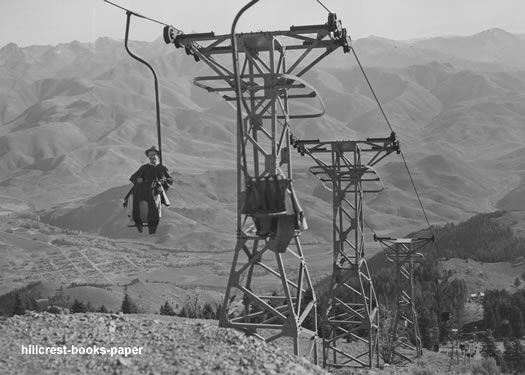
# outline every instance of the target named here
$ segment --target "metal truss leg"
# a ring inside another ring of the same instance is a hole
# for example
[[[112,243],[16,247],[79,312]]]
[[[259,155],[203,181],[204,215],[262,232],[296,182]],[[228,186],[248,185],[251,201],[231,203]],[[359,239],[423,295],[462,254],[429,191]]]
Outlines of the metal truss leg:
[[[365,261],[363,260],[359,268],[352,270],[336,269],[333,275],[329,293],[328,309],[324,313],[323,366],[328,367],[379,367],[379,312],[370,273]]]
[[[316,365],[318,360],[317,309],[317,302],[298,236],[295,236],[293,249],[291,244],[283,254],[269,249],[269,242],[261,239],[246,238],[238,240],[236,246],[225,296],[220,315],[219,326],[239,329],[269,342],[278,341],[291,348],[294,354],[304,356]]]

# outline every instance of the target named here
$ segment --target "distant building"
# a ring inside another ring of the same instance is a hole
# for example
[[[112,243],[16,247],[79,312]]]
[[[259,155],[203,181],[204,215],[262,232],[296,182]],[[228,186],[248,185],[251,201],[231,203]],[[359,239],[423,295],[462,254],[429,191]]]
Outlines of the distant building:
[[[476,302],[481,303],[484,297],[485,297],[485,293],[480,291],[479,293],[474,293],[470,294],[469,298],[472,302]]]

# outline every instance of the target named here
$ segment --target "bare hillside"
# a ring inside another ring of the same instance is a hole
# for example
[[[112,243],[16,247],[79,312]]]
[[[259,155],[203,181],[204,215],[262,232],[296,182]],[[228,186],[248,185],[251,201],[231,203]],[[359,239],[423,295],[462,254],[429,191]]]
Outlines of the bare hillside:
[[[153,88],[150,72],[127,55],[121,42],[102,38],[93,43],[72,42],[51,46],[33,46],[21,48],[12,43],[0,49],[2,93],[0,100],[0,185],[5,195],[29,201],[45,211],[42,216],[49,222],[112,237],[135,236],[133,232],[123,230],[124,215],[119,200],[125,193],[128,176],[143,162],[143,150],[156,142]],[[524,40],[501,30],[494,30],[459,39],[427,40],[412,44],[371,37],[354,42],[356,51],[361,55],[371,82],[390,119],[407,157],[432,223],[463,220],[473,213],[490,211],[505,193],[516,187],[525,167],[518,159],[523,149],[525,110],[524,104],[525,76],[512,49],[519,50]],[[176,176],[176,184],[170,193],[173,207],[167,210],[160,242],[174,242],[195,249],[211,243],[220,247],[231,248],[234,212],[235,138],[234,113],[221,99],[192,86],[193,77],[210,74],[207,67],[159,40],[152,43],[131,42],[132,49],[150,61],[159,72],[164,162]],[[326,115],[316,120],[295,121],[290,125],[297,138],[352,139],[389,135],[389,131],[359,70],[350,56],[338,51],[303,77],[318,90],[326,104]],[[376,230],[401,233],[418,228],[423,219],[400,157],[391,155],[377,167],[387,189],[380,194],[369,197],[366,216]],[[314,177],[305,172],[312,162],[293,154],[298,190],[308,218],[323,225],[311,226],[316,242],[321,237],[330,209]],[[293,110],[304,111],[308,103],[296,103]],[[473,48],[461,49],[466,43]]]

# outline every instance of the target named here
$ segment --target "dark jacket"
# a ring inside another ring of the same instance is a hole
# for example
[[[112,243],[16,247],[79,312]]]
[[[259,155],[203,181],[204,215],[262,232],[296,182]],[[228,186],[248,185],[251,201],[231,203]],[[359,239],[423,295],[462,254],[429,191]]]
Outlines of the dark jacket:
[[[169,175],[168,170],[164,165],[159,164],[155,166],[148,164],[144,164],[133,174],[131,175],[130,180],[133,184],[137,184],[137,178],[143,178],[142,184],[145,186],[151,185],[156,178],[160,182],[166,191],[173,182],[173,178]]]
[[[168,170],[165,166],[159,164],[159,165],[154,166],[150,164],[143,164],[136,172],[131,175],[130,180],[134,185],[132,190],[133,198],[133,219],[138,227],[142,225],[142,220],[141,222],[138,202],[145,201],[148,203],[148,224],[150,227],[150,233],[154,233],[159,221],[159,206],[156,205],[155,199],[162,191],[158,185],[160,184],[166,191],[173,182],[173,178],[169,175]],[[142,183],[137,182],[137,178],[142,178]]]

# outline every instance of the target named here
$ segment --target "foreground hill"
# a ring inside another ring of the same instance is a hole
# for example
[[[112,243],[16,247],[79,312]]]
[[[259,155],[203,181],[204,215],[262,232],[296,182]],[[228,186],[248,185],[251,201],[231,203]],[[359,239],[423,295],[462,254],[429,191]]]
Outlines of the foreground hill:
[[[153,315],[89,314],[54,315],[43,313],[28,313],[24,315],[0,319],[0,373],[5,374],[36,373],[52,374],[58,371],[79,374],[173,374],[261,374],[272,375],[281,374],[300,375],[329,373],[311,364],[304,359],[290,354],[291,347],[267,344],[253,337],[248,337],[235,330],[218,328],[215,320],[195,320]],[[468,373],[463,363],[451,363],[446,350],[440,353],[424,350],[422,361],[404,366],[389,366],[382,369],[348,369],[336,370],[335,374],[401,375],[411,373],[425,373],[439,375],[454,373]],[[60,347],[109,348],[142,348],[142,353],[126,356],[122,354],[92,355],[87,354],[47,355],[21,355],[21,347],[31,345],[43,347]],[[479,362],[474,358],[469,365]]]
[[[5,374],[35,373],[50,374],[56,371],[79,374],[165,374],[169,373],[194,374],[237,374],[244,373],[271,374],[327,374],[322,369],[283,351],[279,348],[230,329],[218,329],[216,321],[199,321],[177,318],[147,315],[87,314],[57,315],[31,313],[26,315],[3,319],[0,326],[0,373]],[[21,355],[21,347],[31,345],[45,347],[59,347],[108,348],[129,347],[142,348],[142,353],[127,356],[121,353],[109,354]]]

